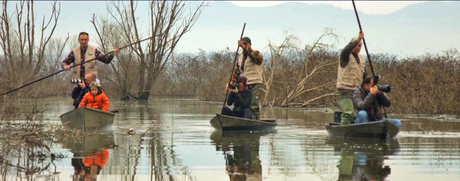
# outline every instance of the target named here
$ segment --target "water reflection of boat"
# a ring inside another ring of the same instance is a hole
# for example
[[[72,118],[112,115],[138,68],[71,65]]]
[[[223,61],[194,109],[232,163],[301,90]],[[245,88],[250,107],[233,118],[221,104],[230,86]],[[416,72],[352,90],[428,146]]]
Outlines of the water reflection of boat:
[[[61,115],[60,116],[61,121],[65,129],[74,130],[74,129],[81,130],[84,132],[91,131],[97,131],[110,130],[114,120],[114,113],[86,107],[80,107],[82,108],[75,109],[67,112]]]
[[[235,130],[239,131],[244,130],[273,130],[277,125],[277,121],[275,120],[259,120],[249,119],[237,117],[222,115],[216,112],[216,116],[212,119],[211,118],[210,124],[216,129],[222,131],[226,131]]]
[[[326,143],[334,146],[335,155],[340,155],[340,159],[338,165],[339,172],[338,181],[369,180],[384,180],[391,172],[391,168],[384,165],[385,155],[394,155],[400,148],[398,139],[393,139],[386,141],[378,139],[343,139],[331,138],[326,140]]]
[[[270,134],[276,132],[258,132],[240,131],[230,132],[214,131],[210,136],[212,141],[216,146],[216,151],[223,151],[226,162],[226,170],[230,181],[250,181],[262,181],[262,168],[261,161],[259,157],[259,150],[260,138],[261,136]]]
[[[109,132],[111,133],[101,134],[94,134],[83,136],[83,137],[66,140],[63,144],[63,147],[70,150],[73,153],[84,154],[91,153],[99,151],[104,148],[110,148],[114,146],[115,144],[113,132]]]
[[[63,147],[69,149],[73,153],[73,157],[71,160],[71,164],[74,168],[74,173],[72,176],[72,180],[82,180],[80,179],[96,181],[97,179],[97,175],[99,175],[109,160],[109,154],[108,149],[115,147],[114,137],[113,133],[111,134],[98,134],[88,135],[78,139],[74,139],[70,140],[63,145]]]

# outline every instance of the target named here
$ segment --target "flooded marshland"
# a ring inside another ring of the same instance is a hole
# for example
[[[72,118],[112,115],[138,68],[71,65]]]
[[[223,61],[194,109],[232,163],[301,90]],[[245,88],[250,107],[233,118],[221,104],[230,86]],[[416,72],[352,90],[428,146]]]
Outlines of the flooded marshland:
[[[402,127],[397,139],[385,141],[373,140],[333,139],[329,137],[323,125],[333,120],[333,110],[308,111],[301,109],[292,109],[270,108],[263,109],[262,118],[277,118],[279,123],[275,131],[267,132],[242,132],[224,133],[215,131],[209,122],[221,108],[222,104],[183,99],[155,99],[148,102],[125,101],[112,101],[111,110],[117,110],[112,132],[82,136],[75,135],[62,140],[43,142],[47,145],[29,145],[34,141],[28,138],[19,143],[12,144],[11,140],[1,140],[0,144],[4,149],[0,155],[1,164],[0,173],[1,180],[58,180],[62,181],[83,179],[88,180],[208,180],[217,181],[224,180],[294,180],[331,181],[364,178],[368,180],[460,180],[460,121],[446,116],[441,119],[412,115],[389,115],[402,120]],[[73,109],[71,99],[54,99],[42,99],[38,102],[45,110],[43,117],[47,123],[60,124],[59,115]],[[96,163],[101,166],[81,169],[83,165]],[[2,127],[1,135],[10,134],[6,129],[7,125]],[[90,171],[95,175],[78,176]],[[127,133],[130,128],[134,129],[134,134]]]

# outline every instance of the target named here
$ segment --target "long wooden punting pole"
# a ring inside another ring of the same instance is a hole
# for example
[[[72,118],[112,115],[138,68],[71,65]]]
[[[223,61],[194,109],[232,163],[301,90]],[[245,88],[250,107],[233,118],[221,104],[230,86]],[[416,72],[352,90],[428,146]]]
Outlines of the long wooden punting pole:
[[[9,91],[1,94],[0,95],[1,96],[11,93],[25,87],[50,77],[60,73],[67,70],[62,69],[62,70],[56,72],[41,78],[28,83],[24,85]],[[118,48],[119,50],[124,49],[133,45],[153,38],[157,36],[153,36],[148,38],[147,38],[130,44],[120,48]],[[70,68],[78,66],[89,62],[97,60],[97,58],[93,58],[93,59],[88,60],[78,64],[75,64],[72,66]],[[113,51],[111,51],[105,55],[113,53]]]
[[[238,44],[238,46],[235,54],[234,63],[233,61],[232,71],[230,75],[230,77],[228,83],[229,85],[232,79],[233,74],[235,70],[236,63],[238,55],[238,51],[240,47]],[[228,95],[229,91],[228,89],[226,92],[225,98],[223,103],[223,107],[224,107],[227,100]],[[246,24],[245,22],[240,36],[240,40],[242,39],[244,32]]]
[[[369,62],[370,67],[372,74],[372,76],[375,76],[374,70],[372,64],[371,58],[367,48],[366,42],[364,36],[363,38],[363,42],[365,49]],[[360,31],[362,32],[362,28],[359,17],[356,6],[355,5],[354,0],[352,0],[353,5],[355,13],[358,23]]]
[[[367,48],[366,42],[364,37],[362,38],[363,42],[368,59],[371,71],[373,77],[375,77],[375,75],[371,59],[369,52]],[[359,17],[356,6],[355,7],[355,3],[354,0],[352,0],[353,5],[355,13],[359,27],[361,33],[362,32],[362,28]],[[385,107],[381,107],[383,108],[385,118],[387,118],[387,116],[386,112]]]

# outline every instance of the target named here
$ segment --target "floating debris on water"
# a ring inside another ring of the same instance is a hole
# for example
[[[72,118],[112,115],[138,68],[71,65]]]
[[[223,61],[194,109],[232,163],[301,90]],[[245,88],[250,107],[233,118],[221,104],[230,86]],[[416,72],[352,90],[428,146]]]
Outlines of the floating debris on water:
[[[128,135],[132,135],[135,134],[133,127],[132,129],[131,127],[127,133]]]

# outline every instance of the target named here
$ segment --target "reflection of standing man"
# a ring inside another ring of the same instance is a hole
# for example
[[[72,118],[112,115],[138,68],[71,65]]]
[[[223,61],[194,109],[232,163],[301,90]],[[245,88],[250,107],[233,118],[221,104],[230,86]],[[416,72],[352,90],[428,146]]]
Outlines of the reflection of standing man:
[[[341,157],[337,166],[339,170],[339,174],[338,181],[368,180],[370,181],[385,180],[391,172],[391,169],[387,166],[383,166],[384,158],[382,155],[372,153],[355,151],[351,149],[341,148]]]
[[[243,145],[235,143],[233,147],[233,155],[226,155],[226,163],[227,161],[226,170],[231,181],[241,180],[262,181],[262,168],[261,161],[259,157],[259,147],[260,143],[258,139],[256,141],[244,141]],[[255,140],[250,138],[249,140]]]
[[[104,55],[100,50],[95,47],[88,45],[89,39],[89,34],[85,32],[80,32],[78,39],[80,46],[73,48],[69,54],[62,62],[62,67],[65,71],[70,69],[70,64],[79,64],[86,61],[86,60],[90,60],[95,58],[100,61],[108,65],[119,51],[119,49],[117,48],[113,50],[114,54]],[[85,74],[91,72],[97,75],[97,61],[92,61],[72,68],[72,78],[75,79],[79,78],[83,79],[85,76]],[[100,82],[97,78],[95,82]]]
[[[353,181],[353,169],[355,157],[354,152],[350,150],[343,148],[341,150],[341,155],[338,166],[337,167],[339,171],[339,176],[338,181]]]
[[[354,180],[361,180],[362,178],[366,178],[367,180],[374,181],[381,180],[385,180],[391,172],[391,170],[389,166],[383,166],[384,164],[384,156],[382,155],[371,154],[364,152],[355,152],[356,160],[357,162],[354,169],[353,176]]]
[[[74,168],[74,176],[81,176],[85,175],[86,171],[86,167],[83,163],[82,159],[80,158],[80,154],[74,153],[73,158],[71,160],[71,164]]]
[[[255,119],[260,120],[260,102],[259,100],[262,94],[263,72],[263,57],[261,53],[257,50],[253,50],[251,40],[249,37],[244,37],[238,41],[238,44],[243,50],[238,59],[238,66],[235,68],[236,72],[235,71],[236,76],[243,76],[247,77],[248,81],[247,80],[248,89],[252,91],[253,95],[253,99],[251,104],[251,108],[255,116]]]

